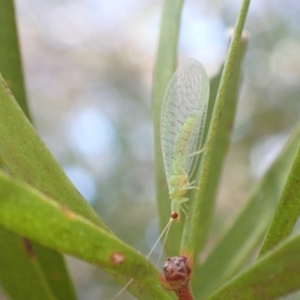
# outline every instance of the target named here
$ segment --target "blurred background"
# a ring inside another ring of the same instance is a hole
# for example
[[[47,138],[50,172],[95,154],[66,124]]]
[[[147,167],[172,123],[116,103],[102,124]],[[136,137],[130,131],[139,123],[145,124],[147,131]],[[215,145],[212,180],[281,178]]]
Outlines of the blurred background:
[[[54,155],[78,189],[106,223],[122,239],[143,253],[148,253],[159,234],[156,214],[153,169],[153,138],[151,114],[151,96],[152,74],[157,46],[163,1],[153,0],[124,0],[120,1],[90,0],[45,0],[39,1],[15,0],[29,105],[36,128]],[[246,28],[251,34],[244,66],[244,76],[230,150],[225,165],[219,190],[217,210],[211,240],[222,234],[230,224],[233,214],[240,210],[248,194],[279,152],[292,128],[299,118],[300,112],[299,92],[300,88],[300,2],[296,0],[278,0],[260,1],[251,2]],[[224,59],[228,43],[227,30],[234,25],[240,3],[238,0],[214,1],[186,0],[183,12],[179,46],[179,62],[191,56],[200,61],[205,67],[210,77],[216,73]],[[98,268],[67,256],[69,268],[75,283],[79,300],[110,299],[121,288]],[[125,292],[119,299],[135,299]]]

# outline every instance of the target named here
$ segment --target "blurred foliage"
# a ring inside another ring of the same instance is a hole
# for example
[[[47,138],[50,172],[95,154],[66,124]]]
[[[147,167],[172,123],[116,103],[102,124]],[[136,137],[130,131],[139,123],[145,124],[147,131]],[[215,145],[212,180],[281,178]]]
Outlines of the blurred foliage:
[[[158,235],[154,194],[152,129],[150,95],[152,70],[155,55],[161,10],[161,1],[118,1],[118,5],[105,1],[66,2],[52,1],[33,2],[18,0],[16,4],[28,98],[33,119],[41,136],[82,194],[90,201],[101,217],[118,236],[143,253],[147,253]],[[298,20],[300,5],[297,0],[256,1],[251,4],[246,29],[251,33],[245,63],[245,72],[231,144],[218,194],[218,205],[208,250],[230,225],[234,214],[243,206],[245,197],[277,155],[293,126],[299,118],[300,30]],[[202,62],[211,76],[215,73],[224,57],[227,45],[224,35],[227,28],[234,25],[239,1],[207,1],[207,3],[187,0],[183,13],[180,47],[178,52],[180,60],[191,56]],[[70,259],[78,293],[80,299],[106,299],[119,289],[104,273],[92,267]],[[132,299],[132,297],[124,294],[121,299]],[[85,271],[81,274],[78,270],[78,265]]]

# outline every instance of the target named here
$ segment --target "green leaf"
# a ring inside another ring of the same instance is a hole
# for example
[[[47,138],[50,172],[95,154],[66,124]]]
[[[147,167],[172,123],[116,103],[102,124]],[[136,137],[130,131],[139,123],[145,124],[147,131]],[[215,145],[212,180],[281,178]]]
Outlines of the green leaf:
[[[300,288],[300,236],[299,234],[282,243],[272,251],[258,260],[249,268],[238,275],[208,298],[208,300],[221,300],[228,299],[251,300],[267,300],[276,299],[281,296],[286,295]]]
[[[117,280],[123,281],[125,276],[128,281],[132,278],[134,279],[129,288],[132,293],[141,299],[147,299],[151,300],[156,299],[171,299],[167,292],[163,289],[159,281],[159,274],[155,268],[148,262],[146,258],[133,249],[128,246],[106,230],[85,218],[77,214],[70,210],[65,206],[43,195],[33,188],[21,182],[14,181],[1,171],[0,176],[0,224],[8,229],[35,241],[45,246],[76,257],[101,267],[110,274],[118,274]]]
[[[230,82],[228,91],[220,120],[220,124],[217,131],[217,135],[214,150],[213,148],[211,166],[208,172],[207,184],[203,201],[202,208],[200,212],[200,222],[197,240],[197,248],[196,253],[200,252],[205,244],[208,236],[215,205],[216,198],[216,194],[224,161],[226,157],[230,142],[230,138],[234,121],[238,99],[241,82],[241,78],[243,62],[248,42],[248,37],[246,33],[243,33],[240,43],[232,74],[232,78]],[[211,80],[210,87],[210,97],[205,128],[208,131],[214,106],[215,100],[221,77],[223,66],[222,67],[216,76]]]
[[[41,139],[16,102],[4,79],[0,76],[0,138],[1,142],[0,147],[0,157],[10,173],[26,182],[65,205],[74,211],[89,219],[107,230],[109,230],[96,213],[79,193],[64,173],[60,166],[54,158]]]
[[[208,173],[208,178],[207,187],[205,191],[205,195],[201,212],[199,231],[197,241],[197,249],[196,253],[200,252],[205,244],[206,238],[209,233],[211,218],[214,211],[216,194],[217,189],[224,161],[226,156],[230,141],[230,136],[234,120],[240,87],[242,68],[244,55],[245,55],[248,42],[248,37],[246,33],[244,33],[241,40],[238,53],[233,72],[233,74],[223,111],[220,121],[220,125],[218,129],[215,146],[213,150],[211,167]],[[211,81],[211,85],[210,106],[208,110],[208,120],[207,124],[209,127],[210,116],[212,113],[214,101],[219,84],[222,71],[222,67],[219,72]],[[194,268],[194,274],[192,283],[194,291],[199,291],[199,284],[198,279],[202,274],[202,270],[197,264]]]
[[[67,299],[69,300],[77,298],[73,284],[67,270],[64,259],[61,253],[58,252],[40,245],[40,244],[34,242],[30,242],[30,243],[35,254],[40,268],[50,287],[52,292],[57,299]]]
[[[162,16],[158,50],[154,70],[152,95],[153,103],[154,142],[155,169],[156,191],[156,195],[160,228],[163,229],[166,225],[170,218],[170,206],[171,206],[165,173],[161,147],[160,119],[162,102],[166,88],[175,70],[177,63],[177,47],[180,24],[181,13],[183,4],[183,0],[165,0]],[[179,254],[179,246],[182,229],[182,227],[174,222],[169,233],[169,237],[165,246],[166,253],[170,256]]]
[[[300,212],[300,149],[299,147],[289,175],[286,182],[285,186],[278,205],[273,218],[270,225],[266,236],[265,237],[264,242],[260,251],[259,256],[264,254],[275,246],[288,236],[290,235],[298,219]]]
[[[194,286],[198,299],[204,299],[239,270],[248,259],[251,254],[261,242],[276,208],[282,190],[300,141],[300,123],[295,127],[282,151],[273,164],[252,192],[244,208],[234,221],[232,226],[219,242],[203,264],[200,270],[195,275],[199,283]]]
[[[27,105],[26,101],[26,97],[20,52],[18,36],[16,22],[15,17],[14,0],[7,0],[5,1],[0,1],[0,41],[1,39],[0,48],[0,71],[5,79],[10,89],[18,101],[19,104],[26,116],[30,119],[29,111]]]
[[[220,118],[225,100],[229,93],[228,92],[236,58],[237,58],[238,50],[243,29],[250,1],[251,0],[244,0],[239,13],[232,40],[231,41],[227,58],[225,62],[220,84],[217,95],[211,123],[206,141],[205,149],[202,157],[198,184],[199,190],[195,192],[189,208],[189,217],[185,223],[181,245],[180,253],[188,257],[195,257],[196,243],[198,235],[201,214],[203,207],[203,203],[205,195],[205,191],[208,183],[208,170],[210,170],[212,161],[215,144],[217,137],[218,129],[220,125]]]
[[[21,237],[2,227],[0,229],[0,247],[1,251],[0,260],[0,280],[5,290],[8,291],[12,299],[55,299],[55,298],[44,276],[43,272],[40,268],[38,260],[33,251],[30,251],[29,241]],[[74,297],[70,299],[76,299]]]
[[[54,251],[31,242],[27,241],[31,246],[35,248],[35,258],[31,259],[28,255],[24,254],[23,242],[26,240],[15,234],[0,227],[0,242],[1,246],[0,261],[0,280],[3,286],[13,299],[50,299],[54,296],[58,299],[75,299],[75,292],[67,271],[65,265],[62,255]],[[14,6],[13,0],[0,1],[0,69],[5,78],[10,89],[17,98],[19,105],[28,118],[30,118],[26,100],[26,96],[19,45]],[[4,159],[0,155],[0,160]]]

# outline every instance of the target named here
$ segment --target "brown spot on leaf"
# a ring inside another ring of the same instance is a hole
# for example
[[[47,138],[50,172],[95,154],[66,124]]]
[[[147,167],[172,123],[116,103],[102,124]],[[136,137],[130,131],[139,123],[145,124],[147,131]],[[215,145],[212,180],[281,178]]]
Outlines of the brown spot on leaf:
[[[66,217],[72,218],[76,218],[76,214],[72,211],[66,206],[64,205],[60,205],[61,210],[68,216]]]
[[[35,253],[31,244],[31,241],[26,238],[22,238],[23,246],[26,252],[30,258],[34,258],[35,257]]]
[[[12,94],[10,90],[9,87],[5,81],[3,80],[2,79],[2,84],[5,90],[6,90],[9,95],[13,95]]]
[[[125,255],[123,253],[119,252],[114,252],[112,255],[111,253],[110,260],[111,261],[113,265],[117,265],[122,264],[125,260]]]

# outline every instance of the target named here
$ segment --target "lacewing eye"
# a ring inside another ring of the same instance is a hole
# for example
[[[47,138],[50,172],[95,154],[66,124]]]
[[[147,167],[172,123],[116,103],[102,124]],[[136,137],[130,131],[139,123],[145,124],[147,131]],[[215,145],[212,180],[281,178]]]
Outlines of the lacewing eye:
[[[173,219],[177,219],[178,217],[178,213],[176,212],[172,212],[171,215],[172,220]]]

